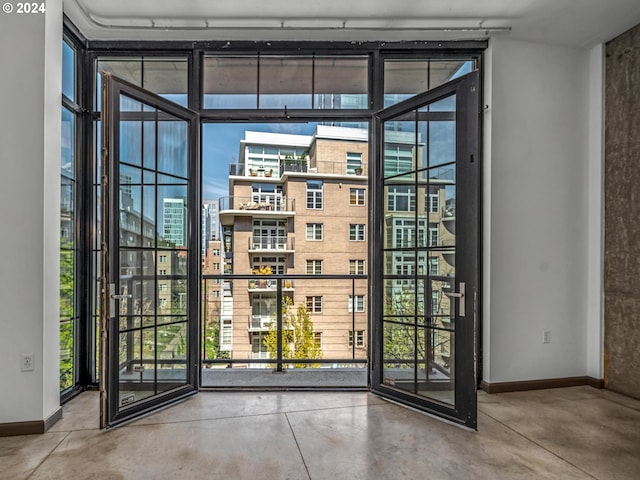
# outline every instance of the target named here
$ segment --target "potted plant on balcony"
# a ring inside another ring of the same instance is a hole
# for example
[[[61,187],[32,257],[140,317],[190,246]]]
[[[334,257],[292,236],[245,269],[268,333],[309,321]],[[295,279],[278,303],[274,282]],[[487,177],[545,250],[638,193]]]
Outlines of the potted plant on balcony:
[[[273,274],[272,268],[269,266],[261,266],[254,269],[253,269],[252,273],[255,275],[269,275]],[[267,281],[265,280],[260,280],[259,283],[260,288],[266,288],[267,286]]]

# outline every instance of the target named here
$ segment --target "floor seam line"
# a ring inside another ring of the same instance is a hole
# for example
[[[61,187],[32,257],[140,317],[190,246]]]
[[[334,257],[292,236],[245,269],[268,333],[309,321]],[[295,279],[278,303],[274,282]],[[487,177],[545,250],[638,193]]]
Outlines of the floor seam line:
[[[308,476],[309,480],[311,480],[311,476],[306,462],[301,450],[301,448],[298,441],[292,426],[289,418],[286,412],[285,411],[284,415],[286,419],[298,450],[302,461]]]
[[[33,476],[36,472],[51,456],[57,449],[68,437],[74,431],[68,431],[64,436],[55,446],[45,457],[29,474],[26,478],[27,480]]]
[[[600,480],[599,478],[581,468],[538,442],[528,437],[514,428],[508,425],[494,417],[484,412],[480,412],[512,432],[537,446],[563,462],[573,467],[591,478],[595,480]]]

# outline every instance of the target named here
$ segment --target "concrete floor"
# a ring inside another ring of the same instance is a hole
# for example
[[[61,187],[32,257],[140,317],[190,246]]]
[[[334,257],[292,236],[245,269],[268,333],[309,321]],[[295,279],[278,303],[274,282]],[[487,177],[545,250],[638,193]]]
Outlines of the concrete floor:
[[[5,479],[240,479],[334,479],[555,479],[640,479],[640,401],[589,387],[572,388],[489,395],[479,392],[479,431],[474,432],[385,401],[369,393],[202,392],[180,404],[119,428],[104,432],[98,429],[98,393],[86,392],[64,406],[64,417],[45,435],[0,438],[0,478]]]

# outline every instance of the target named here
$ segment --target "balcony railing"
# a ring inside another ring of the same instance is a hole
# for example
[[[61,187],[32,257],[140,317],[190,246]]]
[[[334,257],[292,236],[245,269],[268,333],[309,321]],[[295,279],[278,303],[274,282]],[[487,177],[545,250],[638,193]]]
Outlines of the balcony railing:
[[[249,332],[262,331],[267,331],[275,320],[275,314],[271,315],[248,315],[248,328]]]
[[[294,238],[289,238],[286,236],[255,236],[249,238],[249,244],[248,248],[250,252],[255,251],[294,251]]]
[[[289,200],[285,196],[274,194],[261,194],[249,196],[232,196],[220,198],[220,213],[231,210],[235,211],[262,212],[277,212],[294,211],[295,203],[293,199]]]
[[[248,287],[249,291],[273,291],[275,292],[277,288],[277,284],[276,280],[264,275],[256,275],[248,281]],[[295,281],[296,280],[288,279],[282,283],[282,291],[290,291],[294,289]]]
[[[255,303],[256,297],[235,289],[233,297],[223,300],[203,294],[202,317],[203,332],[201,356],[204,368],[228,367],[239,370],[254,367],[268,368],[277,371],[293,368],[363,369],[368,362],[366,349],[348,345],[349,332],[363,331],[363,338],[367,338],[366,318],[360,313],[347,311],[349,295],[367,295],[367,275],[288,275],[284,274],[262,275],[247,274],[241,275],[203,275],[202,292],[208,292],[208,282],[235,282],[235,286],[252,284],[255,293],[264,292],[263,288],[272,293],[269,297],[269,308],[262,311],[269,314],[254,314],[260,306]],[[320,355],[307,356],[293,354],[283,332],[296,328],[301,328],[303,316],[299,312],[303,305],[307,306],[306,314],[311,321],[314,334],[322,335],[316,339],[321,345]],[[270,329],[276,329],[277,347],[263,341]],[[221,349],[221,339],[224,333],[233,335],[229,351]],[[309,299],[319,295],[325,296],[322,302],[313,301],[309,304]],[[294,286],[303,290],[301,295],[286,291],[293,290]],[[326,309],[326,315],[318,315],[319,304]],[[254,351],[259,343],[259,353]]]

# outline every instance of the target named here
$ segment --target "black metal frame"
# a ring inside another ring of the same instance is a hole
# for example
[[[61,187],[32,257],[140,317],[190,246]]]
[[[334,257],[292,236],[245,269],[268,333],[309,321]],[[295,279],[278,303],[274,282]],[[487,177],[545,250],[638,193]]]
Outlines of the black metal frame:
[[[455,372],[455,404],[453,408],[383,383],[383,334],[382,321],[384,315],[382,302],[376,302],[373,307],[371,320],[372,370],[372,390],[382,396],[403,402],[421,410],[431,412],[472,428],[477,428],[477,404],[476,391],[479,380],[477,368],[479,346],[477,333],[479,326],[479,307],[477,301],[480,285],[480,223],[479,216],[481,201],[480,187],[479,130],[479,75],[476,71],[381,111],[374,116],[374,126],[371,139],[374,162],[371,166],[374,187],[371,196],[374,205],[369,223],[376,227],[370,252],[371,273],[374,279],[384,279],[383,253],[384,148],[383,121],[394,119],[452,94],[456,93],[456,150],[457,154],[456,173],[457,206],[462,204],[466,221],[459,222],[465,229],[456,230],[456,289],[461,280],[466,282],[467,292],[464,301],[468,315],[455,330],[455,349],[456,353]],[[370,297],[382,298],[383,282],[374,280],[370,285]],[[456,308],[456,322],[460,318]]]
[[[161,57],[186,56],[188,63],[188,108],[200,113],[200,124],[230,122],[295,122],[329,120],[342,121],[350,120],[371,123],[373,114],[383,109],[383,97],[384,59],[418,60],[463,58],[474,60],[478,70],[482,71],[483,50],[487,47],[487,41],[410,41],[388,42],[277,41],[273,42],[233,41],[192,42],[188,41],[93,41],[85,39],[77,28],[65,17],[64,21],[65,37],[73,41],[77,51],[79,80],[77,84],[80,91],[76,102],[81,114],[77,135],[79,156],[77,162],[79,210],[77,218],[81,262],[78,283],[81,314],[83,318],[79,321],[77,360],[78,370],[77,385],[63,396],[64,401],[85,388],[96,388],[94,353],[90,347],[94,342],[93,307],[90,293],[92,284],[97,275],[92,270],[92,243],[91,230],[93,203],[92,187],[95,177],[92,159],[94,154],[92,136],[94,122],[100,118],[100,113],[93,111],[95,64],[97,57],[124,57],[128,56]],[[370,59],[369,84],[369,109],[357,110],[202,110],[202,59],[205,54],[236,54],[250,54],[297,55],[368,55]],[[375,169],[369,176],[369,190],[371,198],[379,196],[382,191],[375,179]],[[369,295],[377,293],[378,277],[375,270],[370,270]],[[381,226],[375,223],[376,217],[372,212],[369,219],[370,239]],[[371,327],[375,324],[374,302],[370,302],[369,314]],[[375,152],[375,128],[370,127],[372,147],[371,152]],[[480,353],[478,349],[478,381],[481,377]],[[477,214],[481,214],[480,195],[478,191]],[[373,345],[369,338],[369,349]]]
[[[124,95],[168,113],[188,123],[188,203],[191,207],[188,211],[188,228],[187,243],[189,252],[200,252],[200,236],[197,230],[200,223],[199,194],[200,177],[199,130],[198,114],[143,89],[107,74],[103,74],[103,88],[106,92],[103,108],[103,164],[102,221],[103,239],[102,243],[101,308],[101,344],[103,353],[101,357],[101,427],[114,426],[197,392],[199,385],[199,353],[200,349],[199,326],[199,300],[189,301],[187,309],[187,378],[185,384],[141,401],[123,411],[119,409],[118,398],[119,384],[118,319],[109,312],[109,302],[105,293],[109,291],[109,284],[114,283],[119,292],[119,248],[113,248],[119,240],[119,220],[117,215],[119,200],[119,155],[112,152],[119,152],[119,130],[113,126],[124,115],[120,111],[120,96]],[[200,299],[200,260],[198,255],[188,255],[187,288],[193,299]]]

